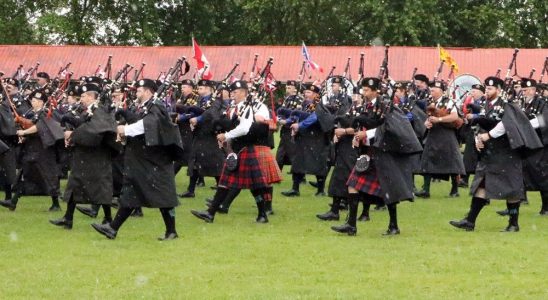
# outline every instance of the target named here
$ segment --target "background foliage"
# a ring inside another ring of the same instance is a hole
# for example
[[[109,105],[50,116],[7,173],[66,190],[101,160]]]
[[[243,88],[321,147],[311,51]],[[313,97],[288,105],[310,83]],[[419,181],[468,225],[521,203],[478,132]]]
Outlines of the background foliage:
[[[402,1],[398,0],[303,0],[167,0],[163,1],[143,0],[48,0],[38,1],[16,0],[5,0],[0,2],[0,44],[82,44],[135,45],[188,45],[193,34],[202,44],[217,45],[242,45],[246,44],[279,45],[297,45],[303,40],[312,45],[359,45],[382,44],[417,46],[432,46],[439,44],[446,46],[492,47],[516,47],[527,48],[548,47],[548,2],[543,0],[465,0],[461,1],[441,0]]]

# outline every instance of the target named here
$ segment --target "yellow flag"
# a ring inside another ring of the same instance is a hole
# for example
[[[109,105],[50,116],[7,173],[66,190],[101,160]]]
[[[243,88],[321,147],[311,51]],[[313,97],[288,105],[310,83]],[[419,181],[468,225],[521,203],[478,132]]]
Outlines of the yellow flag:
[[[449,67],[453,67],[453,72],[458,74],[459,68],[456,62],[450,55],[446,50],[441,47],[438,46],[439,52],[440,60],[443,60]]]

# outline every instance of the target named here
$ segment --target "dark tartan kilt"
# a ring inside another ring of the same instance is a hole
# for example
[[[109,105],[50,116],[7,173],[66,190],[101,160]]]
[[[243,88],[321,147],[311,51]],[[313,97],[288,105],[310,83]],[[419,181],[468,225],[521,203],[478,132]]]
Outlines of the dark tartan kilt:
[[[234,171],[230,171],[226,169],[226,162],[224,163],[220,179],[218,185],[230,189],[255,189],[264,188],[269,186],[268,182],[259,162],[259,155],[253,146],[246,146],[238,154],[238,169]]]
[[[267,183],[271,184],[274,183],[278,183],[282,181],[282,176],[281,171],[271,151],[270,147],[264,146],[255,146],[254,148],[257,153],[258,160],[260,164],[261,169],[267,180]]]
[[[375,166],[370,165],[369,169],[364,172],[360,173],[353,168],[348,179],[346,183],[347,186],[368,194],[382,198],[382,192],[380,184]]]

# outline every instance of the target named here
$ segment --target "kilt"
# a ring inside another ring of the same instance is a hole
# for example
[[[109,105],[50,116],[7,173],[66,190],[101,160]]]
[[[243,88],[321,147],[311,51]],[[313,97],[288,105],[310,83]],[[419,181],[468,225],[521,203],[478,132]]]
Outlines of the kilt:
[[[375,166],[370,165],[369,169],[367,171],[360,173],[353,168],[347,181],[346,185],[355,189],[361,192],[367,193],[367,194],[379,197],[383,197],[380,183],[378,179],[377,172]]]
[[[270,147],[264,146],[255,146],[254,148],[257,153],[258,160],[262,171],[266,178],[268,184],[274,183],[278,183],[282,181],[282,176],[281,171],[271,151]]]
[[[229,171],[226,167],[226,161],[223,165],[222,173],[221,174],[218,185],[230,189],[258,189],[268,187],[268,182],[259,162],[259,156],[254,146],[246,146],[238,154],[238,168],[234,171]]]

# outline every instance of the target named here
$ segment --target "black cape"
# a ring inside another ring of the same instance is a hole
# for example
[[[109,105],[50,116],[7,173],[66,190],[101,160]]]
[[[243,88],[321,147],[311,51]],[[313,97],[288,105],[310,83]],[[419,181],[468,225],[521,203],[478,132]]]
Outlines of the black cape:
[[[93,110],[93,115],[73,131],[71,140],[74,145],[72,149],[72,155],[71,172],[68,179],[64,198],[68,200],[72,198],[77,203],[110,204],[113,196],[112,157],[113,152],[118,152],[120,148],[115,141],[116,137],[116,124],[113,115],[109,113],[101,106]]]

